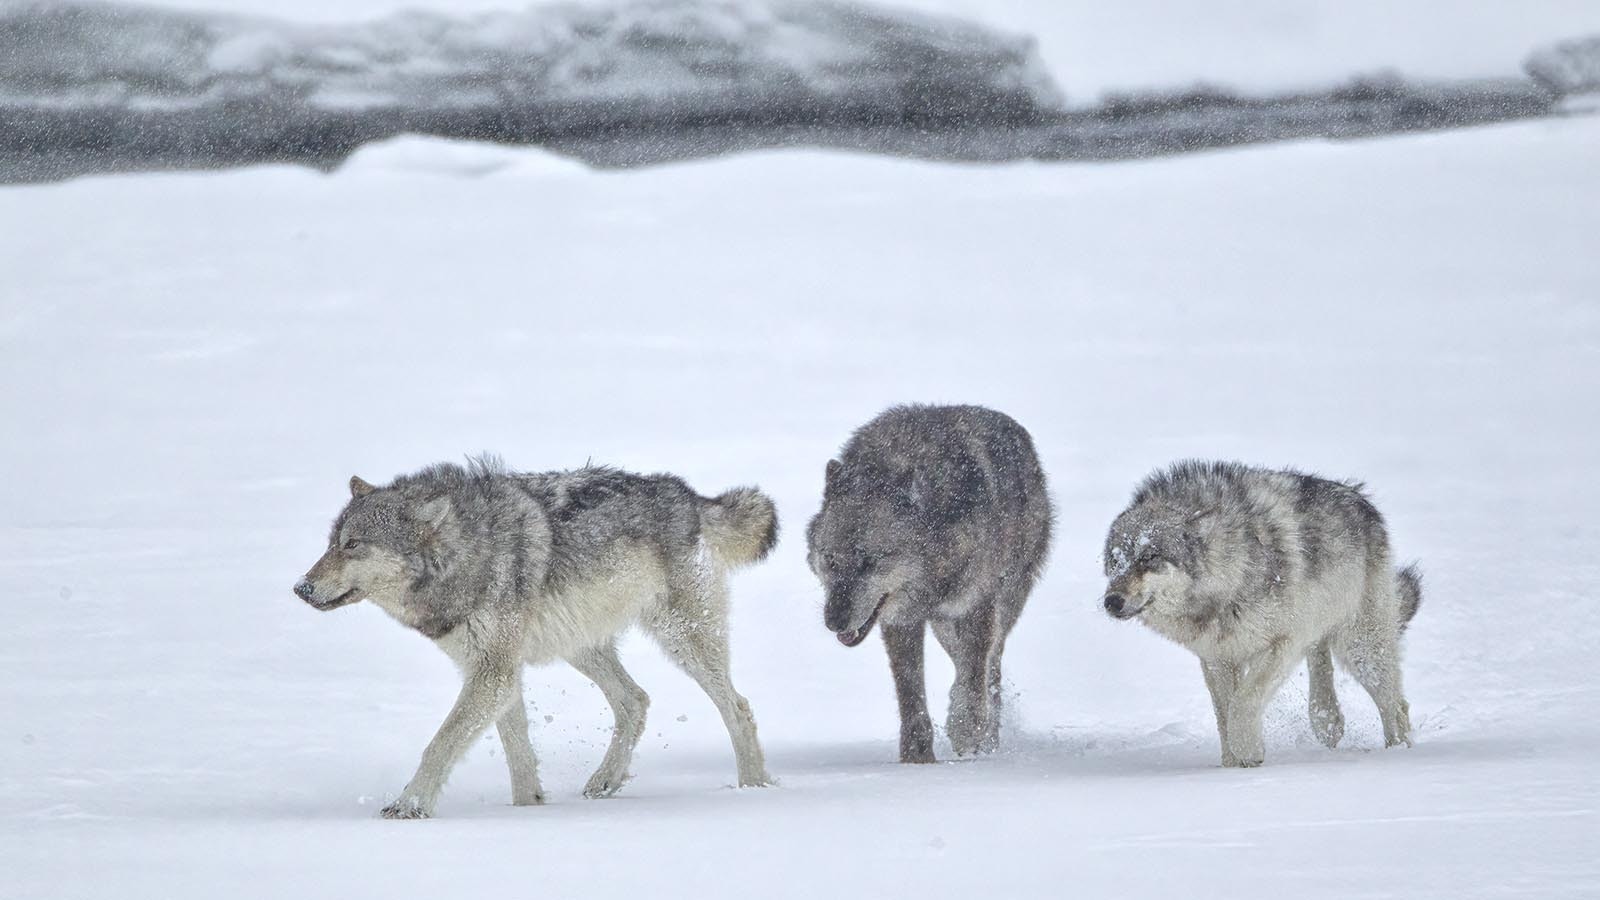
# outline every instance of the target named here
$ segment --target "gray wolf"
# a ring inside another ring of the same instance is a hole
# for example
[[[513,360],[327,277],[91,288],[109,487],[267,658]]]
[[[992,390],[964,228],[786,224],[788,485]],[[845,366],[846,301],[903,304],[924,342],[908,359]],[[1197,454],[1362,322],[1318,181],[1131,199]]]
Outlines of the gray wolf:
[[[925,695],[923,643],[928,624],[956,667],[946,728],[953,748],[961,756],[997,748],[1002,698],[1001,661],[1005,643],[1042,568],[1051,537],[1052,509],[1030,433],[1007,415],[978,406],[907,406],[892,407],[855,432],[836,459],[828,461],[823,505],[808,526],[808,563],[825,590],[824,623],[846,647],[861,644],[876,623],[881,625],[901,717],[899,757],[905,763],[933,763],[933,733]]]
[[[1235,463],[1186,461],[1149,476],[1111,527],[1104,547],[1104,570],[1109,582],[1102,602],[1107,612],[1117,619],[1136,619],[1197,654],[1213,703],[1225,766],[1255,766],[1263,762],[1262,718],[1264,707],[1301,659],[1307,659],[1310,679],[1309,712],[1314,731],[1326,746],[1336,746],[1345,726],[1333,685],[1333,658],[1365,688],[1380,712],[1386,745],[1410,744],[1409,708],[1402,691],[1400,637],[1421,603],[1421,579],[1415,567],[1394,570],[1385,523],[1360,484],[1333,481],[1293,471],[1271,471]]]
[[[601,467],[537,474],[512,474],[494,460],[477,460],[467,467],[439,463],[379,488],[357,477],[350,480],[351,499],[332,525],[327,550],[293,590],[318,610],[330,610],[366,599],[433,641],[456,663],[464,678],[460,695],[398,798],[381,811],[386,818],[429,817],[451,769],[479,734],[496,724],[509,769],[515,805],[543,802],[522,696],[522,666],[564,659],[599,686],[614,711],[615,725],[608,752],[584,790],[587,797],[607,797],[621,788],[644,725],[649,698],[624,670],[616,652],[616,636],[636,622],[704,689],[718,709],[732,739],[741,787],[770,784],[749,704],[735,691],[729,672],[727,570],[764,559],[777,540],[777,519],[771,500],[753,488],[734,489],[715,498],[701,497],[674,475],[643,476]]]

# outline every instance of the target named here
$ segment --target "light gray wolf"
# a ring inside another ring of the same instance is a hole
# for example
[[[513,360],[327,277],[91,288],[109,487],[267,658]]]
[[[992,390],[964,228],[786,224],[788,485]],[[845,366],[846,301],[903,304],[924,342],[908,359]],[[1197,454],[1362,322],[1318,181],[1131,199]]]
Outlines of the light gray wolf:
[[[437,464],[379,487],[352,477],[350,500],[331,528],[327,550],[293,590],[318,610],[330,610],[366,599],[435,642],[458,665],[464,680],[457,702],[426,749],[414,777],[381,815],[391,819],[431,816],[448,773],[479,734],[496,724],[510,771],[513,803],[526,806],[543,802],[522,695],[522,666],[564,659],[599,686],[614,711],[615,725],[607,755],[584,789],[588,797],[607,797],[621,788],[644,725],[649,698],[621,666],[615,636],[636,622],[705,690],[719,711],[732,739],[741,787],[770,784],[749,704],[734,688],[729,671],[727,570],[763,559],[777,542],[777,517],[771,499],[751,487],[731,490],[715,498],[702,498],[674,475],[643,476],[601,467],[537,474],[514,474],[490,458],[467,465]]]
[[[1386,745],[1410,744],[1409,708],[1402,691],[1400,637],[1421,603],[1421,577],[1413,565],[1395,571],[1383,518],[1358,483],[1332,481],[1294,471],[1273,471],[1227,462],[1184,461],[1149,476],[1111,527],[1104,547],[1104,570],[1109,582],[1101,603],[1113,618],[1138,620],[1197,654],[1213,702],[1224,766],[1257,766],[1263,761],[1263,708],[1302,659],[1307,659],[1310,679],[1309,712],[1314,732],[1327,747],[1337,745],[1345,725],[1333,685],[1334,658],[1366,689],[1380,712]]]
[[[1005,642],[1041,571],[1050,541],[1053,511],[1030,433],[1010,417],[983,407],[906,405],[890,408],[855,432],[836,459],[828,461],[823,505],[808,526],[809,564],[825,590],[824,623],[845,646],[856,646],[880,623],[899,705],[901,763],[933,763],[933,732],[924,690],[924,638],[928,624],[955,665],[946,732],[957,755],[991,751],[998,746],[1002,698],[1001,663]]]

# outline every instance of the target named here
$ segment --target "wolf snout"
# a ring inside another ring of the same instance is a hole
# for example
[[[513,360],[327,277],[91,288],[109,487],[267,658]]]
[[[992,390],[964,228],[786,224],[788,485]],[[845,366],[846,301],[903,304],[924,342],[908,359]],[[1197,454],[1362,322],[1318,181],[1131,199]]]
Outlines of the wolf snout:
[[[836,633],[851,630],[853,626],[861,624],[855,620],[859,617],[856,600],[856,593],[853,587],[844,587],[831,590],[827,592],[824,608],[824,625],[828,630]]]
[[[830,602],[824,608],[824,624],[829,631],[836,632],[846,631],[849,627],[852,609],[847,604]]]
[[[1103,599],[1103,605],[1107,613],[1117,618],[1126,618],[1130,613],[1127,598],[1120,593],[1112,592],[1105,595]]]
[[[315,588],[307,579],[302,579],[297,581],[293,588],[294,595],[307,602],[311,602],[315,593]]]

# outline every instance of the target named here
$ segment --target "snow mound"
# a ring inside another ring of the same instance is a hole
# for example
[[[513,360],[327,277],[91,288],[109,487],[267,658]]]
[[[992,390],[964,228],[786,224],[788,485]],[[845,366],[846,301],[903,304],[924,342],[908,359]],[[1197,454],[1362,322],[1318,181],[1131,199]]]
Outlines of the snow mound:
[[[352,154],[341,168],[343,172],[374,172],[476,177],[494,174],[536,177],[562,177],[588,173],[592,169],[580,162],[538,149],[471,142],[417,135],[407,135],[365,145]]]
[[[306,25],[256,18],[93,3],[0,2],[0,103],[55,107],[106,106],[145,113],[211,110],[239,119],[392,112],[400,129],[448,133],[463,114],[498,115],[506,132],[567,132],[665,122],[867,122],[1028,120],[1062,100],[1028,38],[1003,34],[960,20],[833,0],[631,0],[598,4],[564,4],[460,17],[412,10],[358,25]]]
[[[1540,50],[1531,55],[1523,66],[1529,76],[1554,92],[1562,95],[1600,91],[1600,35],[1565,41]]]

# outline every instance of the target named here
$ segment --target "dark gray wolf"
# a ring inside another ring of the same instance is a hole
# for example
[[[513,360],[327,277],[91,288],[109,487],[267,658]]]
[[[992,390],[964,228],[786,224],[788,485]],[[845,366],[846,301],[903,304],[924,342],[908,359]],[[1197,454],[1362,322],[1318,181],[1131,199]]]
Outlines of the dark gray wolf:
[[[728,670],[726,570],[765,558],[777,540],[777,521],[772,501],[752,488],[736,489],[708,500],[671,475],[642,476],[600,467],[539,474],[513,474],[491,459],[469,465],[438,464],[379,488],[352,477],[351,500],[333,524],[326,552],[293,590],[319,611],[370,599],[394,618],[433,640],[460,667],[464,683],[457,702],[425,751],[414,777],[382,814],[389,818],[429,817],[450,770],[478,735],[495,723],[510,771],[514,804],[543,802],[520,686],[523,665],[564,659],[600,687],[615,713],[615,730],[606,756],[584,791],[590,797],[609,796],[622,786],[643,727],[649,698],[621,666],[614,641],[619,632],[638,622],[711,697],[731,735],[741,787],[770,783],[749,705],[734,689]]]
[[[1309,713],[1319,740],[1332,748],[1343,735],[1344,722],[1333,686],[1334,657],[1364,687],[1380,710],[1386,745],[1410,744],[1409,710],[1402,691],[1399,636],[1421,605],[1421,580],[1414,567],[1394,570],[1384,520],[1358,484],[1331,481],[1293,471],[1270,471],[1234,463],[1185,461],[1148,477],[1110,528],[1103,553],[1108,584],[1102,605],[1116,619],[1137,619],[1197,654],[1213,701],[1225,766],[1255,766],[1263,762],[1262,717],[1265,705],[1302,658],[1309,662]]]
[[[998,745],[1001,700],[1001,660],[1005,643],[1041,570],[1050,541],[1052,511],[1043,474],[1029,433],[1010,417],[978,406],[910,406],[892,407],[854,433],[839,456],[827,464],[823,506],[808,527],[809,564],[826,591],[825,623],[847,647],[862,643],[876,622],[881,624],[901,716],[900,761],[916,763],[934,762],[933,735],[924,685],[924,633],[928,624],[956,666],[946,731],[957,754],[991,751]]]

